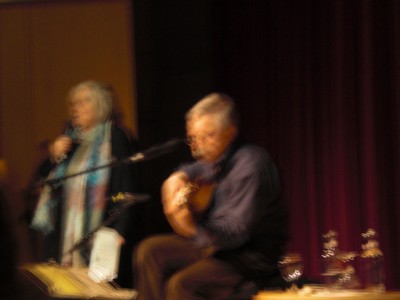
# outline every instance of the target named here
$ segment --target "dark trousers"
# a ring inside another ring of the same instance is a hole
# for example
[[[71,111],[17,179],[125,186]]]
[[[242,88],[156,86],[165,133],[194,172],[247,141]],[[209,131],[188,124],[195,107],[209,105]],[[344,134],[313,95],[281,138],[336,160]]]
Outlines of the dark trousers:
[[[138,291],[138,300],[161,300],[165,299],[170,300],[213,299],[224,299],[230,295],[243,278],[231,265],[207,255],[204,250],[193,245],[192,241],[174,234],[166,234],[148,238],[141,242],[135,252],[134,261],[135,282],[135,287]]]

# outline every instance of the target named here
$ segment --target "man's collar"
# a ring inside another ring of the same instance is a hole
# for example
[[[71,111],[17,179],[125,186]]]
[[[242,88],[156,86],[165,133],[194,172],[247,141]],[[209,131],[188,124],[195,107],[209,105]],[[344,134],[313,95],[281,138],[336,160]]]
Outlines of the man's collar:
[[[242,144],[242,140],[238,137],[237,136],[227,148],[225,152],[223,153],[218,161],[214,163],[213,168],[216,175],[217,173],[217,177],[220,177],[225,170],[228,162],[233,155],[236,151]]]

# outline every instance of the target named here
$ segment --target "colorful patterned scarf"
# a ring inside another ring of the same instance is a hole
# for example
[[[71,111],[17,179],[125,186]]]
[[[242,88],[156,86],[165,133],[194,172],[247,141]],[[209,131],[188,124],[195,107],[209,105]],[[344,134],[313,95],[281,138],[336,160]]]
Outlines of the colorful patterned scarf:
[[[66,265],[82,266],[87,265],[88,260],[83,251],[75,251],[73,254],[61,256],[74,246],[75,243],[100,224],[103,218],[106,202],[106,195],[110,172],[110,168],[103,168],[96,171],[81,175],[71,177],[62,182],[63,186],[61,195],[57,191],[46,185],[41,193],[32,223],[32,227],[43,232],[44,234],[48,234],[54,231],[57,220],[55,220],[57,205],[62,205],[61,210],[61,230],[60,234],[61,242],[60,257],[62,257],[61,264]],[[82,138],[79,145],[71,157],[66,159],[57,165],[55,169],[49,174],[48,179],[54,179],[84,171],[94,167],[106,165],[111,162],[111,122],[97,126],[85,134]]]

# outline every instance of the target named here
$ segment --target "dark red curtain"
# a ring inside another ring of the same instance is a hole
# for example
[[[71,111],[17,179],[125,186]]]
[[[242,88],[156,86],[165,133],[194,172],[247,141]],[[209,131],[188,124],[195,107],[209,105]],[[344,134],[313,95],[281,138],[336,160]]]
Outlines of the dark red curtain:
[[[275,160],[281,172],[284,196],[290,207],[292,236],[290,249],[298,251],[304,256],[307,277],[319,277],[322,234],[333,228],[338,232],[340,249],[351,251],[361,251],[361,233],[370,228],[377,229],[386,264],[386,284],[389,289],[400,289],[400,163],[400,64],[400,0],[258,0],[238,1],[192,0],[194,1],[135,1],[136,52],[141,139],[144,146],[159,142],[177,134],[184,134],[183,113],[198,99],[214,89],[230,93],[237,100],[243,120],[243,131],[246,138],[260,144],[267,149]],[[160,163],[154,162],[155,168],[145,167],[151,181],[144,179],[146,192],[154,187],[154,197],[158,196],[160,183],[170,169],[160,176]],[[169,159],[170,168],[177,163]]]
[[[399,146],[400,78],[400,1],[345,0],[329,1],[249,1],[235,7],[222,5],[219,11],[225,23],[215,31],[215,41],[223,51],[219,58],[222,62],[219,68],[222,85],[238,100],[243,117],[243,127],[246,137],[265,146],[275,159],[281,171],[285,197],[290,206],[292,235],[290,249],[301,252],[305,259],[307,275],[318,278],[320,271],[321,235],[331,229],[338,231],[340,248],[344,250],[361,251],[361,233],[370,228],[376,229],[386,258],[387,288],[399,288],[400,269],[400,221]]]

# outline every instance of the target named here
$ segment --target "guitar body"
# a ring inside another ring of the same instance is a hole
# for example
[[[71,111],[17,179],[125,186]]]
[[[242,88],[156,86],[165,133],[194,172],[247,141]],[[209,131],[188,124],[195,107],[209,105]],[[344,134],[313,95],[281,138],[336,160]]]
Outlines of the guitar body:
[[[178,193],[176,200],[175,200],[178,206],[187,206],[194,215],[198,217],[207,210],[210,204],[215,187],[215,184],[200,184],[202,185],[196,183],[188,182]]]
[[[201,215],[209,208],[211,201],[215,188],[215,184],[206,184],[202,185],[197,185],[198,188],[189,195],[188,199],[188,203],[187,203],[190,209],[194,214],[194,215],[199,216]]]
[[[184,237],[192,237],[195,231],[195,222],[201,218],[201,217],[210,206],[215,187],[215,184],[200,184],[189,182],[178,191],[173,200],[175,206],[189,208],[186,210],[175,210],[175,212],[170,214],[166,214],[168,222],[176,233]]]

